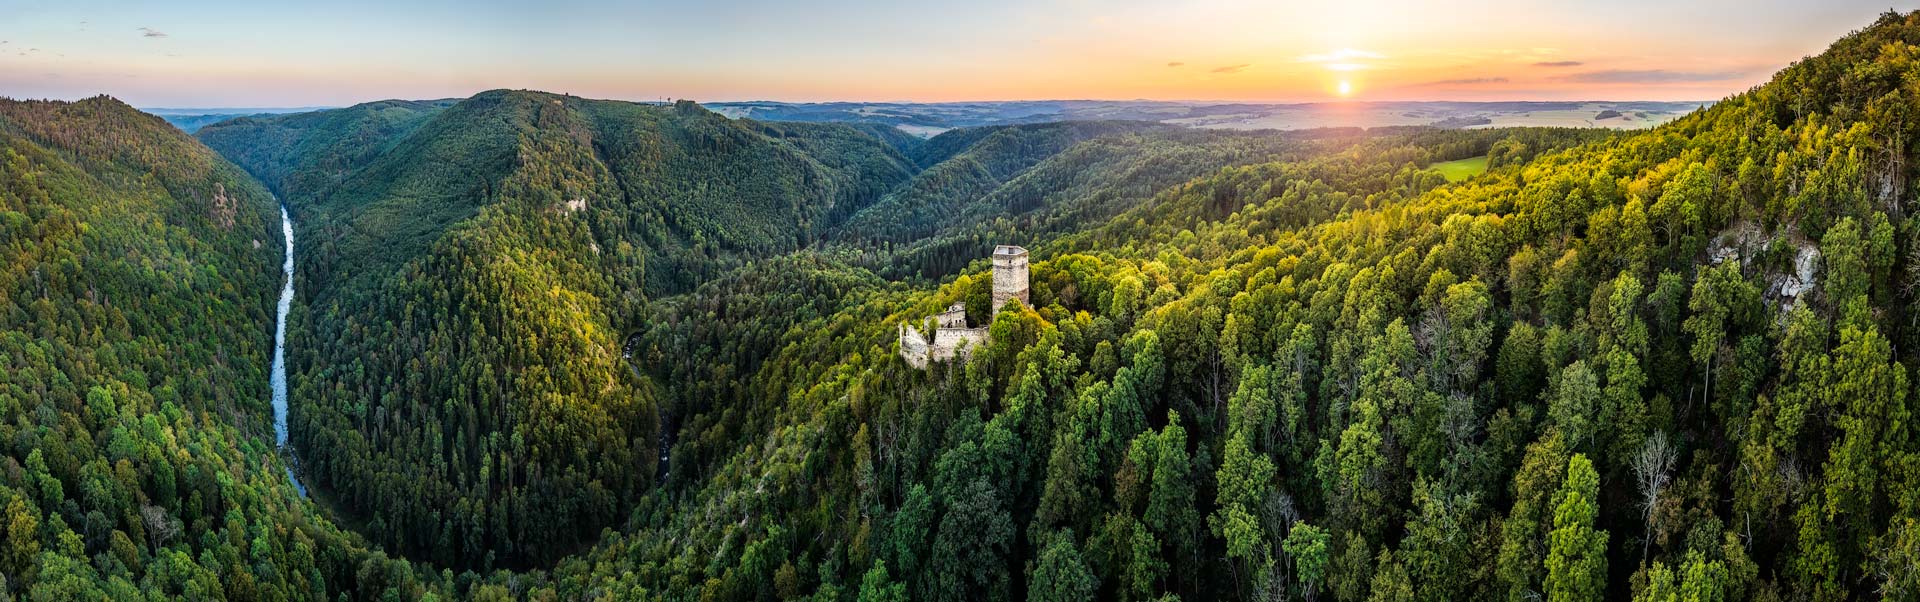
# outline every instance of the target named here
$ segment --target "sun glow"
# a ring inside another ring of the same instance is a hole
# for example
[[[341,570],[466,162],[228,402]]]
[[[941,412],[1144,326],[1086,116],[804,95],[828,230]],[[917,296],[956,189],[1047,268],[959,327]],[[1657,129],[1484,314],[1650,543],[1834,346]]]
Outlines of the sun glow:
[[[1352,86],[1350,82],[1345,80],[1343,80],[1337,83],[1337,94],[1342,97],[1350,96],[1352,92]]]

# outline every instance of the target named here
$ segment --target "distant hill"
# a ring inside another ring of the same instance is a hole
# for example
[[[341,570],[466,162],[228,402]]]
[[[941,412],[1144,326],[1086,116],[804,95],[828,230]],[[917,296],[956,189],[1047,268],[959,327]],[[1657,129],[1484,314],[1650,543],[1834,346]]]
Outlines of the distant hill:
[[[310,334],[290,364],[301,374],[292,434],[311,473],[355,512],[393,528],[378,530],[386,544],[453,566],[551,562],[623,517],[626,505],[649,489],[655,427],[651,386],[631,374],[620,359],[621,330],[650,294],[685,289],[728,266],[799,248],[911,175],[915,167],[900,150],[916,144],[900,136],[849,125],[759,123],[726,119],[692,104],[649,105],[502,89],[455,102],[385,102],[297,115],[242,118],[203,129],[199,136],[280,191],[294,209],[309,251],[300,267],[310,310],[294,326]],[[447,471],[427,479],[381,469],[392,465],[445,465]],[[429,367],[438,377],[410,382],[392,378]],[[440,545],[441,533],[455,533],[462,546]],[[463,502],[475,504],[457,516],[440,513]]]
[[[202,128],[195,135],[248,169],[279,194],[303,197],[331,189],[386,150],[388,144],[406,135],[458,100],[417,101],[390,100],[359,104],[352,107],[292,114],[241,116]]]
[[[200,128],[213,123],[244,116],[261,116],[314,111],[323,109],[328,107],[300,107],[296,108],[141,108],[143,112],[159,116],[169,123],[189,134],[194,133]]]
[[[1644,132],[1543,129],[1370,131],[1353,143],[1208,171],[1065,235],[1024,242],[1013,228],[992,234],[1032,251],[1032,304],[1000,309],[988,340],[965,361],[917,369],[896,357],[898,325],[961,302],[974,311],[991,275],[979,261],[933,287],[876,282],[859,271],[804,257],[740,269],[691,295],[662,300],[631,353],[680,407],[671,481],[689,493],[592,551],[577,585],[728,599],[856,595],[892,599],[1653,599],[1795,600],[1910,599],[1919,594],[1920,439],[1910,427],[1916,342],[1915,102],[1910,83],[1920,76],[1920,13],[1889,14],[1753,89]],[[1450,184],[1432,164],[1479,156],[1487,169]],[[1550,109],[1621,122],[1642,109],[1574,104]],[[962,162],[972,146],[957,136],[919,151]],[[1032,164],[1038,166],[1143,133],[1097,138]],[[913,207],[992,207],[974,192]],[[860,250],[884,265],[891,249],[875,243]],[[677,568],[649,576],[631,566]]]
[[[915,162],[927,168],[911,181],[851,216],[837,231],[838,236],[854,240],[902,242],[927,235],[946,226],[963,213],[964,205],[977,202],[995,189],[1036,164],[1082,142],[1097,137],[1171,128],[1138,122],[1063,122],[1022,126],[995,126],[951,131],[927,141],[914,155]]]
[[[969,125],[917,140],[890,123],[770,121],[722,116],[693,103],[643,104],[501,89],[450,102],[391,101],[312,113],[231,119],[191,136],[110,98],[0,105],[0,600],[1175,600],[1828,600],[1920,598],[1920,437],[1912,422],[1920,351],[1920,13],[1890,13],[1754,88],[1646,130],[1496,127],[1508,118],[1655,121],[1658,107],[1603,103],[1392,109],[1451,124],[1234,132],[1141,119]],[[277,262],[272,190],[293,207],[302,243],[290,336],[294,436],[315,497],[299,498],[270,442],[266,386]],[[916,367],[899,356],[901,326],[957,304],[989,331],[964,359]],[[1019,244],[1030,250],[1029,298],[995,308],[982,244]],[[1232,105],[1193,119],[1288,121],[1326,113]],[[1019,119],[1081,109],[1036,102]]]
[[[1165,188],[1225,167],[1322,156],[1389,133],[1345,129],[1284,135],[1198,130],[1144,121],[1065,121],[962,128],[923,141],[884,124],[785,122],[727,118],[688,101],[669,105],[604,101],[528,91],[493,91],[456,101],[388,101],[300,114],[238,118],[204,128],[198,136],[279,191],[293,209],[307,250],[299,267],[306,309],[296,317],[293,436],[313,481],[365,522],[384,545],[448,566],[538,565],[555,560],[618,519],[628,501],[653,489],[648,476],[677,431],[708,428],[714,406],[688,399],[654,379],[706,372],[624,366],[625,333],[651,329],[652,298],[681,293],[722,278],[754,288],[789,278],[757,266],[790,252],[817,252],[843,260],[795,260],[814,289],[872,280],[838,273],[859,266],[887,275],[941,278],[965,267],[998,238],[1040,241],[1083,231],[1139,207]],[[1443,134],[1397,156],[1402,160],[1473,157],[1508,134]],[[391,465],[447,467],[428,479],[383,470]],[[440,512],[461,506],[458,522]]]
[[[207,125],[239,117],[252,116],[263,116],[269,114],[263,113],[213,113],[209,114],[177,115],[161,116],[166,122],[189,134],[195,133],[201,128]]]
[[[855,102],[785,103],[768,101],[707,103],[708,107],[727,116],[773,121],[884,123],[925,138],[958,127],[1068,121],[1129,120],[1223,129],[1308,129],[1322,127],[1373,127],[1452,124],[1464,122],[1497,127],[1603,127],[1640,130],[1668,121],[1711,102],[1594,101],[1590,102],[1434,102],[1220,103],[1153,101],[1104,101],[1084,100],[939,103],[865,103]],[[1596,123],[1590,116],[1601,110],[1635,111],[1635,119]]]
[[[760,121],[857,123],[880,125],[922,139],[959,127],[1078,121],[1143,121],[1226,129],[1309,129],[1319,127],[1376,127],[1418,125],[1445,125],[1465,121],[1497,127],[1605,127],[1619,129],[1642,129],[1665,122],[1712,102],[1596,101],[1586,102],[1526,101],[1490,102],[1434,102],[1230,103],[1084,100],[1080,101],[991,101],[952,103],[874,103],[852,102],[793,103],[769,101],[701,103],[708,109],[733,118],[749,118]],[[147,109],[191,134],[207,125],[237,118],[320,111],[325,108],[221,109]],[[1632,117],[1622,121],[1604,124],[1603,119],[1582,119],[1597,111],[1619,111]],[[459,99],[423,101],[446,105]]]

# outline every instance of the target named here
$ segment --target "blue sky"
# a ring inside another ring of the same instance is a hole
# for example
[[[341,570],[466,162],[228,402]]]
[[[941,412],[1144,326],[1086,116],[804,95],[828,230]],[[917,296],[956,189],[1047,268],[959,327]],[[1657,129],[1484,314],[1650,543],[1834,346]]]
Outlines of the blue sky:
[[[1612,2],[1344,0],[1340,2],[1053,0],[917,3],[856,0],[811,3],[758,1],[666,2],[162,2],[0,0],[0,96],[70,98],[106,92],[140,106],[316,106],[381,99],[464,96],[493,87],[529,88],[607,98],[729,100],[985,100],[1063,98],[1123,98],[1312,101],[1347,93],[1359,99],[1622,99],[1709,100],[1743,90],[1891,8],[1911,10],[1919,1],[1623,1]]]

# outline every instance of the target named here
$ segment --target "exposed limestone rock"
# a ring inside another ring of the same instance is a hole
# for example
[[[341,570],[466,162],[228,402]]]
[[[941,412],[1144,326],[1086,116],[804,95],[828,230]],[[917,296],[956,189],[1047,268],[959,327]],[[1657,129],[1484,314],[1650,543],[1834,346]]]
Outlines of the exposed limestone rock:
[[[1776,275],[1769,278],[1769,298],[1781,300],[1783,312],[1790,311],[1798,305],[1803,294],[1812,291],[1816,283],[1816,271],[1821,255],[1817,247],[1809,243],[1797,246],[1792,272],[1788,274]]]
[[[222,183],[215,182],[209,217],[217,226],[224,230],[230,230],[235,224],[237,208],[234,202],[227,194]]]
[[[1799,305],[1806,296],[1816,290],[1821,254],[1816,244],[1795,231],[1787,229],[1770,236],[1755,223],[1742,221],[1722,232],[1711,241],[1707,250],[1708,261],[1716,265],[1729,260],[1738,261],[1744,270],[1751,270],[1756,259],[1762,257],[1776,240],[1792,248],[1794,254],[1790,269],[1785,272],[1768,271],[1759,274],[1764,283],[1763,295],[1782,317]]]

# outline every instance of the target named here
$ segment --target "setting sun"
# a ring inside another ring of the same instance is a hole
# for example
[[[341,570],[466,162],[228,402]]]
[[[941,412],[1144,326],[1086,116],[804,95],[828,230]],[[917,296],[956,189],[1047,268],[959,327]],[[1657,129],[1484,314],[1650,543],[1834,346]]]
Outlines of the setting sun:
[[[1920,600],[1920,429],[1910,424],[1920,387],[1920,174],[1920,0],[556,0],[0,0],[0,387],[0,599],[671,599],[870,601],[1316,600]]]

